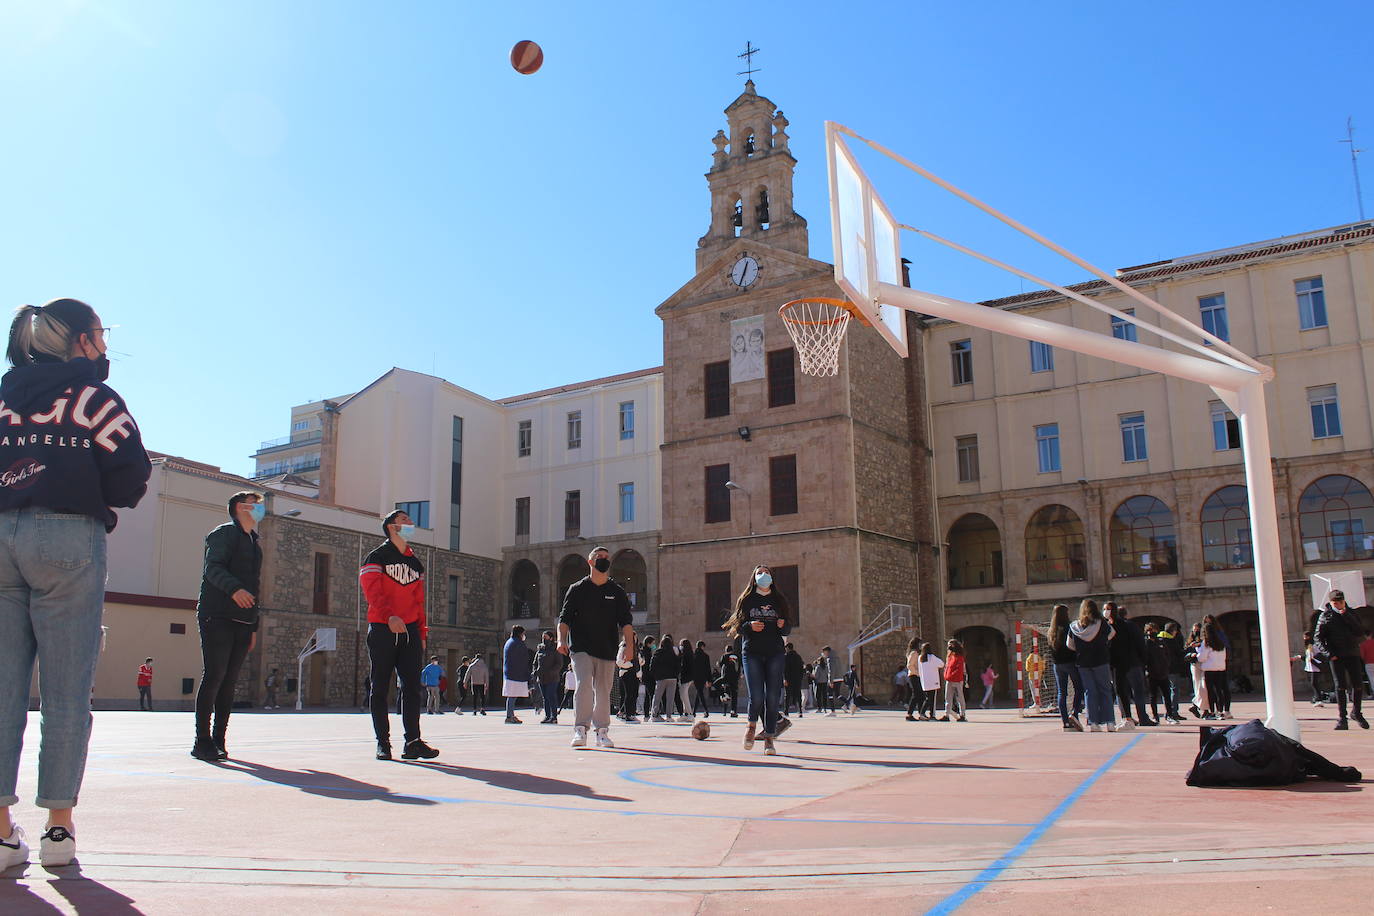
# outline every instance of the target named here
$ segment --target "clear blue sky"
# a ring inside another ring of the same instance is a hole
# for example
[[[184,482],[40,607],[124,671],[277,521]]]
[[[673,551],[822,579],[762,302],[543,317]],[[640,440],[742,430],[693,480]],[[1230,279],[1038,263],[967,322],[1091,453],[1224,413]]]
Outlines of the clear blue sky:
[[[797,159],[796,209],[811,221],[811,255],[830,260],[821,124],[831,118],[893,147],[1108,269],[1351,222],[1357,215],[1343,125],[1354,116],[1357,144],[1374,148],[1374,102],[1368,74],[1374,3],[821,3],[522,3],[113,0],[11,0],[0,6],[0,202],[0,306],[72,295],[91,302],[116,331],[112,382],[127,398],[151,447],[249,473],[258,441],[286,434],[289,406],[357,389],[394,365],[438,374],[491,398],[659,364],[663,337],[653,309],[693,275],[695,240],[707,230],[710,140],[742,85],[735,56],[748,39],[761,48],[757,89],[786,111]],[[1080,269],[1031,249],[976,212],[868,156],[863,159],[899,217],[1068,282],[1084,279]],[[983,300],[1022,291],[1020,280],[906,241],[921,287]],[[511,43],[529,37],[543,44],[547,63],[534,77],[515,74],[506,62]],[[1374,151],[1364,178],[1374,188]]]

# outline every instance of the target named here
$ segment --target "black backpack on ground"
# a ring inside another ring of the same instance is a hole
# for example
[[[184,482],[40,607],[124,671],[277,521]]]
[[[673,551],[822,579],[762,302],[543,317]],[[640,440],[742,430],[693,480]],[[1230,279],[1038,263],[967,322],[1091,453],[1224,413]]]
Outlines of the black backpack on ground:
[[[1199,736],[1200,750],[1187,776],[1186,785],[1202,787],[1245,787],[1287,785],[1304,781],[1307,777],[1342,782],[1359,782],[1363,776],[1356,768],[1338,766],[1295,741],[1267,727],[1258,718],[1247,722],[1222,728],[1202,727]]]

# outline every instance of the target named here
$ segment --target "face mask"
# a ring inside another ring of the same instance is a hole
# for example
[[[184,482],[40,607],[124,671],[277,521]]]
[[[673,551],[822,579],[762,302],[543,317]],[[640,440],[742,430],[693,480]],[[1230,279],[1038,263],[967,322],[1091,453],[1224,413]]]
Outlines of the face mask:
[[[255,523],[261,522],[265,516],[265,505],[259,502],[252,505],[250,509],[250,516]]]
[[[103,382],[109,378],[110,370],[110,362],[107,355],[103,353],[93,362],[95,363],[97,379]]]
[[[756,575],[755,580],[757,585],[762,588],[768,588],[771,586],[773,579],[769,573],[761,572]]]
[[[416,528],[416,526],[412,524],[403,524],[399,526],[398,535],[403,539],[408,540],[413,534]]]
[[[593,565],[596,571],[603,573],[607,572],[610,567],[610,562],[608,558],[600,557],[594,561]]]

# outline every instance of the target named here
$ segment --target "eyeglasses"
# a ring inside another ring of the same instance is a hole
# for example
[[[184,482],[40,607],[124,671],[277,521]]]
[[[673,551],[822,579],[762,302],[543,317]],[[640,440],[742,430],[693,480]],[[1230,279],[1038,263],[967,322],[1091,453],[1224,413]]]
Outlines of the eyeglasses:
[[[107,340],[116,326],[110,326],[108,327],[95,327],[91,329],[91,332],[100,332]]]

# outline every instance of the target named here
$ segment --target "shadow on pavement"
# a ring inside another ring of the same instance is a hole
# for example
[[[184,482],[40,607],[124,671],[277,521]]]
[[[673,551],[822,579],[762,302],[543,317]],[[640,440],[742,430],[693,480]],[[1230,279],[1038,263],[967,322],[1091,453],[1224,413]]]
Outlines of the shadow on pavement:
[[[79,864],[75,864],[44,870],[39,865],[19,866],[6,870],[0,883],[0,912],[17,916],[42,916],[72,912],[83,916],[143,916],[143,911],[135,907],[132,899],[98,882],[83,876]],[[70,905],[70,910],[58,907],[34,893],[33,887],[44,881]]]
[[[803,739],[789,740],[789,743],[803,745],[852,748],[875,749],[891,751],[905,750],[912,751],[939,751],[948,750],[948,748],[893,745],[858,744],[838,742],[822,742]]]
[[[823,758],[802,756],[795,754],[786,754],[785,750],[781,752],[791,759],[823,763],[862,765],[878,767],[910,769],[929,768],[937,768],[983,770],[1005,770],[1011,768],[999,766],[942,762],[885,761],[877,760]]]
[[[295,771],[282,769],[240,760],[233,760],[217,764],[221,769],[241,773],[259,779],[298,789],[303,792],[323,797],[344,800],[377,800],[400,804],[428,806],[438,804],[433,800],[411,796],[396,794],[384,786],[364,782],[333,773],[309,769]]]
[[[429,769],[455,776],[481,781],[493,787],[532,794],[573,796],[604,801],[628,802],[632,800],[625,797],[599,794],[592,787],[558,779],[520,772],[487,769],[444,763],[417,760],[402,762],[408,765]]]
[[[711,764],[721,764],[744,767],[779,768],[783,769],[822,772],[834,772],[826,768],[801,766],[788,763],[786,757],[757,759],[749,758],[725,758],[677,753],[666,751],[635,748],[617,748],[610,750],[602,750],[597,753],[620,754],[668,759],[690,763]]]

